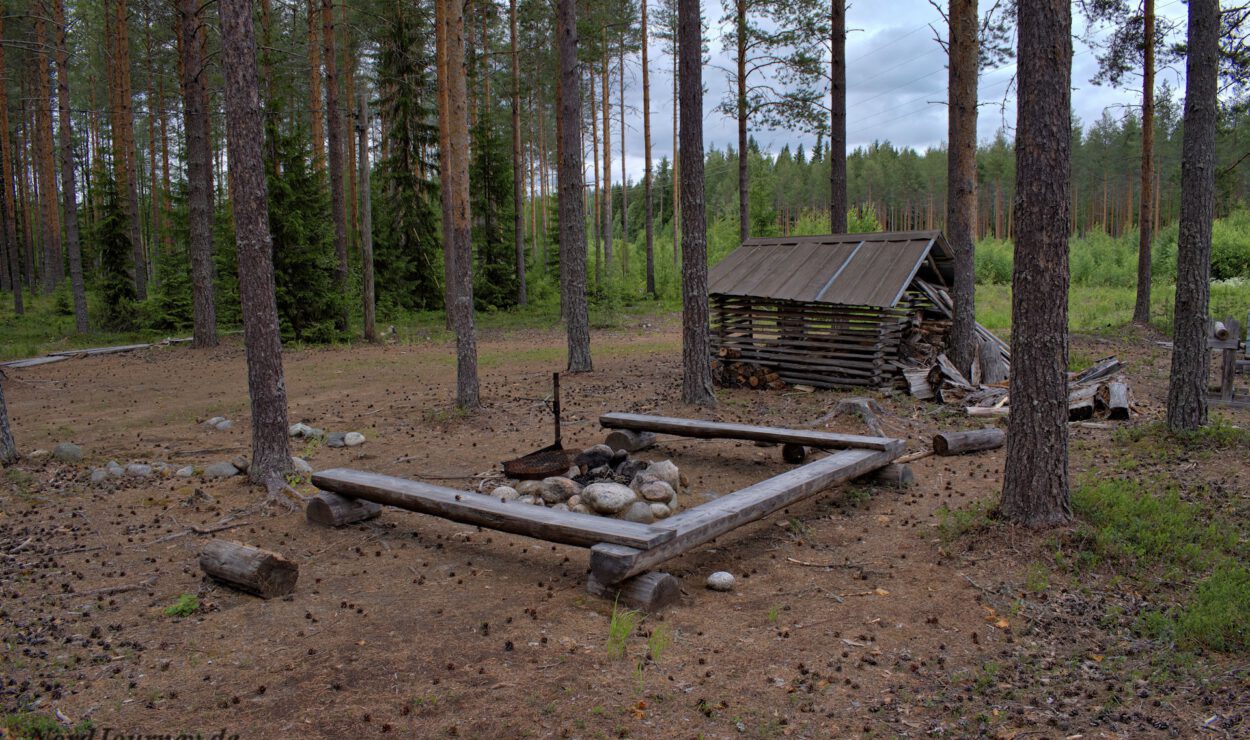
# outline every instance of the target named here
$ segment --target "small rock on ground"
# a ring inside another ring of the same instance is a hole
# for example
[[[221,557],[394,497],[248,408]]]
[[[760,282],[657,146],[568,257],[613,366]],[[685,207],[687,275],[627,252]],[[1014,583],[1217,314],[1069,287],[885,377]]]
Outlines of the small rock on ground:
[[[717,571],[708,576],[706,583],[707,588],[716,591],[726,592],[733,589],[735,581],[734,577],[731,573],[723,571]]]
[[[250,465],[249,459],[243,455],[239,455],[232,459],[231,463],[240,473],[246,473]]]
[[[106,469],[111,476],[116,477],[122,477],[125,473],[125,468],[115,461],[111,461],[106,465]]]
[[[59,461],[69,463],[77,463],[82,461],[85,456],[81,447],[73,443],[65,442],[57,445],[52,452],[52,456]]]
[[[295,471],[304,475],[311,475],[314,471],[314,470],[310,463],[302,458],[293,456],[291,459]]]
[[[194,466],[189,465],[178,469],[174,473],[174,477],[187,478],[194,476]]]
[[[655,518],[650,504],[643,501],[636,501],[625,509],[620,518],[624,520],[644,524],[649,524],[655,522]]]
[[[614,483],[596,483],[588,486],[581,491],[582,502],[598,514],[614,515],[624,510],[637,500],[637,494],[627,486]]]
[[[125,471],[127,475],[134,477],[146,477],[152,475],[153,469],[151,465],[136,463],[132,463],[127,465]]]
[[[517,499],[519,496],[517,489],[509,486],[499,486],[494,488],[491,494],[494,498],[505,502]]]
[[[345,440],[346,434],[341,432],[332,432],[327,435],[326,440],[326,446],[333,448],[339,448],[347,446]]]
[[[204,471],[203,477],[209,479],[225,478],[234,476],[239,474],[239,470],[232,464],[228,462],[220,462],[207,466]]]
[[[99,484],[112,477],[108,469],[100,468],[92,471],[90,479],[92,484]]]
[[[216,424],[215,427],[218,431],[227,431],[233,428],[234,422],[230,420],[226,419]]]
[[[356,447],[362,445],[366,440],[365,436],[358,432],[348,432],[344,437],[344,444],[348,447]]]

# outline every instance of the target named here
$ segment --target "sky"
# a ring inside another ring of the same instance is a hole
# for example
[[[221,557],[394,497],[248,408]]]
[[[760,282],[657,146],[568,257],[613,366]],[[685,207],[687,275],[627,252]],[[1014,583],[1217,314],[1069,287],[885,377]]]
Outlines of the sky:
[[[930,24],[945,33],[940,13],[925,0],[858,0],[847,12],[847,127],[848,151],[878,141],[919,150],[944,144],[947,134],[945,53],[934,39]],[[732,55],[723,50],[717,21],[723,14],[719,0],[704,0],[704,19],[712,26],[707,33],[710,60],[704,69],[704,149],[737,147],[737,122],[715,110],[730,85],[723,69],[734,67]],[[1086,127],[1099,119],[1105,110],[1118,118],[1124,105],[1140,105],[1140,90],[1096,86],[1089,81],[1097,72],[1097,53],[1081,40],[1086,30],[1081,14],[1074,8],[1073,108]],[[978,140],[992,140],[1001,127],[1011,136],[1015,124],[1014,61],[998,69],[984,71],[979,86],[980,109]],[[652,96],[652,145],[654,162],[673,155],[671,59],[652,41],[650,52]],[[639,181],[644,165],[641,85],[636,58],[627,73],[626,110],[626,173],[631,182]],[[812,147],[816,138],[791,131],[752,130],[752,134],[762,149],[777,153],[784,145]],[[1178,20],[1183,30],[1187,6],[1180,0],[1161,0],[1155,9],[1159,17]],[[613,110],[613,181],[621,182],[619,110]],[[1183,67],[1159,70],[1156,82],[1184,91]]]

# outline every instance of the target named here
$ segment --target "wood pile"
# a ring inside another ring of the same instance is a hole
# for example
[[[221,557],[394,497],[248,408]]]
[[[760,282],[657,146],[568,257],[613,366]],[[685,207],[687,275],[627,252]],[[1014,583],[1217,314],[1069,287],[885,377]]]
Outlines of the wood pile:
[[[1098,417],[1114,420],[1124,420],[1129,418],[1132,412],[1132,403],[1130,389],[1119,371],[1124,367],[1116,357],[1107,357],[1081,372],[1068,374],[1069,399],[1069,421],[1085,421]],[[1010,396],[1004,383],[1001,387],[983,387],[971,390],[963,395],[962,401],[969,416],[1007,416],[1010,409]]]
[[[739,350],[729,347],[721,347],[717,352],[717,357],[712,363],[713,380],[719,387],[779,390],[786,388],[786,383],[774,369],[766,365],[741,361],[741,354]]]

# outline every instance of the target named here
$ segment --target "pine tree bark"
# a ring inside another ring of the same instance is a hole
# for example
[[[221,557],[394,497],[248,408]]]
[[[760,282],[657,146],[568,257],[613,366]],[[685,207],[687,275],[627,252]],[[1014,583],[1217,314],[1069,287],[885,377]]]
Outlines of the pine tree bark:
[[[323,59],[325,68],[325,114],[327,130],[328,164],[335,251],[337,258],[337,276],[342,308],[335,322],[340,331],[347,331],[349,324],[349,308],[347,299],[350,278],[348,252],[347,217],[344,189],[343,121],[339,105],[334,8],[334,0],[322,0]]]
[[[54,29],[56,40],[57,91],[61,156],[61,173],[64,225],[64,241],[68,256],[76,329],[80,333],[86,333],[90,330],[88,318],[78,221],[78,212],[71,110],[69,103],[69,74],[64,0],[52,0]]]
[[[846,62],[845,53],[846,31],[846,0],[831,0],[830,10],[831,28],[830,42],[831,48],[830,75],[830,125],[829,148],[830,183],[830,233],[839,234],[847,232],[848,202],[846,164]]]
[[[979,59],[979,21],[977,0],[950,0],[948,7],[949,38],[948,43],[948,67],[949,89],[948,121],[949,127],[947,237],[954,254],[953,319],[948,339],[948,353],[958,369],[967,377],[977,356],[977,343],[975,329],[975,231],[977,220],[977,90]]]
[[[601,111],[602,115],[603,150],[603,186],[601,194],[603,223],[602,230],[604,241],[604,273],[605,278],[611,274],[614,257],[614,233],[612,167],[612,157],[611,152],[612,144],[610,114],[609,56],[606,30],[603,36],[603,61],[600,90],[602,97]]]
[[[444,242],[450,264],[450,275],[455,287],[454,300],[449,309],[457,346],[457,377],[456,404],[460,409],[475,410],[480,407],[480,392],[477,371],[477,358],[473,306],[471,225],[469,183],[469,136],[464,4],[457,0],[438,0],[444,4],[445,29],[447,108],[441,112],[440,121],[447,129],[449,169],[443,173],[443,196],[450,214],[450,232],[445,235]]]
[[[737,99],[738,169],[739,243],[745,242],[750,235],[748,123],[747,71],[748,35],[746,9],[747,5],[746,0],[736,0],[736,65]]]
[[[1009,421],[1001,510],[1005,518],[1034,528],[1068,523],[1072,517],[1068,480],[1067,320],[1070,150],[1071,146],[1070,103],[1071,61],[1071,9],[1068,0],[1036,0],[1019,4],[1018,65],[1019,90],[1017,120],[1016,235],[1013,272],[1011,393],[1012,409]]]
[[[0,466],[8,466],[14,463],[20,458],[13,438],[3,391],[3,384],[0,384]],[[4,374],[0,370],[0,379],[4,379]]]
[[[1190,0],[1181,168],[1181,205],[1179,221],[1177,279],[1174,316],[1174,342],[1167,408],[1167,422],[1170,429],[1177,431],[1193,431],[1207,422],[1207,386],[1209,375],[1210,354],[1206,346],[1209,318],[1210,268],[1212,231],[1215,209],[1216,138],[1218,115],[1218,84],[1220,9],[1218,0]]]
[[[321,77],[322,73],[321,54],[322,24],[319,0],[307,0],[306,6],[307,18],[307,44],[309,68],[310,133],[312,141],[312,156],[314,169],[324,170],[326,164],[324,119],[322,105]]]
[[[147,298],[148,275],[147,260],[140,228],[137,186],[132,86],[131,82],[127,3],[123,0],[110,0],[109,13],[111,25],[113,82],[109,87],[113,116],[113,153],[115,176],[127,225],[127,233],[132,243],[135,296],[141,301]]]
[[[435,0],[437,90],[439,118],[439,174],[450,172],[450,130],[446,123],[449,108],[448,87],[447,24],[446,20],[447,4],[446,0]],[[452,329],[453,307],[455,300],[456,284],[453,278],[453,260],[448,241],[452,230],[450,202],[449,197],[441,197],[441,234],[443,241],[444,291],[444,310],[447,329]]]
[[[362,259],[364,335],[366,341],[373,343],[378,341],[376,326],[376,306],[371,207],[371,179],[369,149],[368,145],[370,120],[366,94],[362,91],[359,95],[357,126],[359,140],[358,151],[359,176],[361,205],[361,255]]]
[[[1138,268],[1136,297],[1133,322],[1143,325],[1149,324],[1150,317],[1152,278],[1153,173],[1154,125],[1155,111],[1154,98],[1155,64],[1155,0],[1143,0],[1143,35],[1144,43],[1142,103],[1142,146]]]
[[[644,215],[646,274],[646,292],[653,298],[657,296],[655,277],[654,248],[654,221],[652,187],[652,157],[650,111],[649,61],[648,57],[649,35],[647,17],[647,7],[650,0],[640,0],[641,12],[641,61],[642,71],[645,163],[644,182]]]
[[[207,72],[205,50],[206,36],[200,0],[178,0],[179,23],[183,40],[181,45],[183,102],[188,191],[188,222],[193,304],[193,346],[199,348],[214,347],[218,342],[216,320],[215,289],[215,271],[213,241],[212,187],[210,125],[206,88]]]
[[[279,480],[292,466],[289,446],[287,406],[272,259],[273,248],[269,226],[266,177],[263,154],[264,136],[263,112],[259,88],[251,0],[219,0],[222,44],[222,66],[225,82],[226,127],[232,211],[235,223],[238,266],[252,416],[252,457],[247,476],[255,483],[268,484]]]
[[[520,113],[520,92],[519,47],[517,15],[517,0],[510,0],[509,11],[511,53],[511,109],[513,176],[514,235],[517,283],[517,295],[518,305],[524,306],[527,302],[524,217],[523,204],[522,155]]]
[[[24,315],[23,284],[21,262],[21,247],[16,226],[16,195],[14,189],[14,170],[13,161],[12,140],[9,135],[10,127],[8,107],[8,79],[4,45],[0,43],[0,176],[4,181],[0,183],[2,207],[3,231],[7,249],[11,286],[13,293],[15,315]],[[0,36],[3,36],[3,13],[0,13]]]
[[[699,0],[679,0],[680,134],[682,221],[683,355],[682,397],[684,402],[701,406],[715,405],[712,383],[707,288],[707,239],[704,180],[702,56],[702,27]]]
[[[620,121],[619,133],[621,160],[622,197],[621,220],[622,218],[621,272],[622,278],[627,278],[629,271],[629,256],[631,251],[628,224],[628,197],[629,185],[627,173],[626,154],[625,93],[626,84],[625,77],[625,57],[624,53],[625,39],[623,33],[619,39],[618,52],[618,68],[619,76],[618,97]]]
[[[43,293],[48,294],[54,291],[63,279],[63,255],[61,243],[61,224],[58,205],[53,141],[52,98],[50,83],[50,70],[46,49],[49,48],[44,8],[33,8],[35,50],[33,56],[35,71],[35,113],[36,171],[42,220],[41,243],[43,267],[41,278]]]
[[[578,66],[578,44],[576,0],[557,0],[557,46],[560,66],[558,113],[559,166],[558,175],[558,202],[560,245],[560,277],[562,305],[567,327],[568,360],[567,369],[571,372],[589,372],[593,370],[590,349],[589,321],[586,288],[586,242],[584,221],[582,159],[582,101],[580,72]]]

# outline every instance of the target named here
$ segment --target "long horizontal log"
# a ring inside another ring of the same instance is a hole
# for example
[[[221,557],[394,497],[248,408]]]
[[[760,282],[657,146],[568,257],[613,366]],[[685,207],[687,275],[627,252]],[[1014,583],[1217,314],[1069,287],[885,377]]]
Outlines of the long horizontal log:
[[[677,530],[674,538],[654,548],[640,549],[610,544],[597,545],[591,548],[591,571],[596,580],[605,584],[612,584],[651,569],[660,563],[685,553],[715,538],[809,497],[836,484],[865,475],[893,461],[904,449],[901,441],[895,441],[887,450],[850,449],[844,450],[670,517],[665,523]]]
[[[1005,443],[1006,435],[1003,430],[992,427],[982,429],[958,432],[943,432],[935,435],[932,442],[934,451],[937,455],[946,456],[978,451],[993,449],[1000,447]]]
[[[784,443],[795,443],[823,449],[857,448],[876,450],[891,450],[904,444],[899,440],[881,437],[843,434],[810,430],[799,430],[732,423],[621,413],[611,413],[600,416],[601,427],[612,429],[629,429],[704,439],[715,438]]]
[[[312,481],[318,488],[344,496],[362,499],[455,521],[565,544],[584,547],[606,542],[649,549],[674,537],[673,529],[586,514],[562,511],[512,501],[505,503],[494,497],[380,474],[341,468],[314,473]]]

